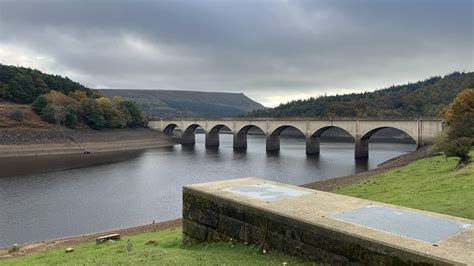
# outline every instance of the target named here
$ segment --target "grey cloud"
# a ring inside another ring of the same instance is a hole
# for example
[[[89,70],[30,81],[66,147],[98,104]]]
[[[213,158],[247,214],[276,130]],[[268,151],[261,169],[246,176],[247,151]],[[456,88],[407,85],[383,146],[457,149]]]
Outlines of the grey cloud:
[[[458,70],[473,71],[472,0],[439,1],[377,1],[373,0],[349,1],[113,1],[0,1],[0,49],[22,48],[31,56],[39,55],[52,60],[36,63],[44,70],[60,70],[60,74],[71,73],[70,77],[92,87],[190,89],[244,92],[267,104],[277,104],[270,98],[278,96],[283,100],[295,96],[340,92],[349,88],[364,90],[405,82]],[[12,56],[7,63],[17,64],[19,60]]]

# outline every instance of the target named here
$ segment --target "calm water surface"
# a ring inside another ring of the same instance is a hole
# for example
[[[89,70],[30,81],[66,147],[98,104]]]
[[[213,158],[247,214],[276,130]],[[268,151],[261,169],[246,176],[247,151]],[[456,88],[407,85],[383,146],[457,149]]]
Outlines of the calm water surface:
[[[157,221],[179,218],[181,214],[181,187],[187,184],[251,176],[298,185],[339,176],[347,175],[373,168],[378,164],[391,158],[414,150],[414,145],[404,144],[370,144],[370,160],[354,160],[354,143],[322,143],[320,157],[306,157],[305,152],[305,142],[300,139],[282,139],[280,152],[276,154],[267,154],[265,150],[265,138],[258,136],[248,136],[248,151],[241,153],[235,153],[232,148],[232,135],[221,135],[221,146],[215,150],[204,149],[204,135],[197,135],[195,149],[178,146],[147,151],[125,161],[105,165],[25,176],[0,178],[0,246],[50,239],[145,224]]]

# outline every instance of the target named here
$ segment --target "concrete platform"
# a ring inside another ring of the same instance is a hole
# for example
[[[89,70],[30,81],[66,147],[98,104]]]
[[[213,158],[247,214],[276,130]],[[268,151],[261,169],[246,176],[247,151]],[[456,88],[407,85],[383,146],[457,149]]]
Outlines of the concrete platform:
[[[267,242],[271,247],[292,254],[302,255],[314,260],[327,262],[333,264],[375,264],[379,265],[396,264],[419,264],[474,265],[474,221],[466,219],[412,209],[279,183],[253,178],[238,179],[191,185],[183,187],[183,243],[199,241],[215,241],[230,237],[251,243]]]

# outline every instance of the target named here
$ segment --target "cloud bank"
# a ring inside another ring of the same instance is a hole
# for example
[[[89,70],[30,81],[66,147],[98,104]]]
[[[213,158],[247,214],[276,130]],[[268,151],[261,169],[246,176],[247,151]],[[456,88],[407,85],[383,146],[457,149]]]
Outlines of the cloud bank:
[[[64,75],[93,88],[141,89],[173,89],[242,92],[269,107],[293,99],[328,94],[371,90],[395,84],[422,79],[434,75],[441,75],[454,71],[470,71],[474,70],[473,55],[473,2],[469,0],[455,0],[435,1],[422,0],[300,1],[296,0],[252,1],[184,1],[178,0],[146,1],[28,1],[0,0],[0,63],[28,66],[48,72]]]

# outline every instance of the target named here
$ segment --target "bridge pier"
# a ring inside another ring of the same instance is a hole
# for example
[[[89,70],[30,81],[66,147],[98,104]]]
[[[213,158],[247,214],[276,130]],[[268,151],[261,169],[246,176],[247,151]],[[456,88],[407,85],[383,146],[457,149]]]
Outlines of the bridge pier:
[[[215,147],[219,146],[219,133],[217,132],[210,132],[205,134],[205,146],[208,147]]]
[[[306,140],[306,154],[313,154],[315,155],[320,153],[320,137],[318,136],[314,136],[316,137],[307,137]]]
[[[266,151],[270,152],[275,151],[279,151],[280,149],[280,137],[277,135],[272,135],[270,134],[266,136]]]
[[[245,134],[234,133],[233,136],[233,148],[236,149],[246,149],[247,147],[247,135]]]
[[[368,158],[369,156],[369,146],[368,139],[357,137],[355,141],[355,158]]]
[[[184,131],[181,136],[180,143],[184,145],[194,145],[195,143],[195,134],[194,132],[190,132]]]

